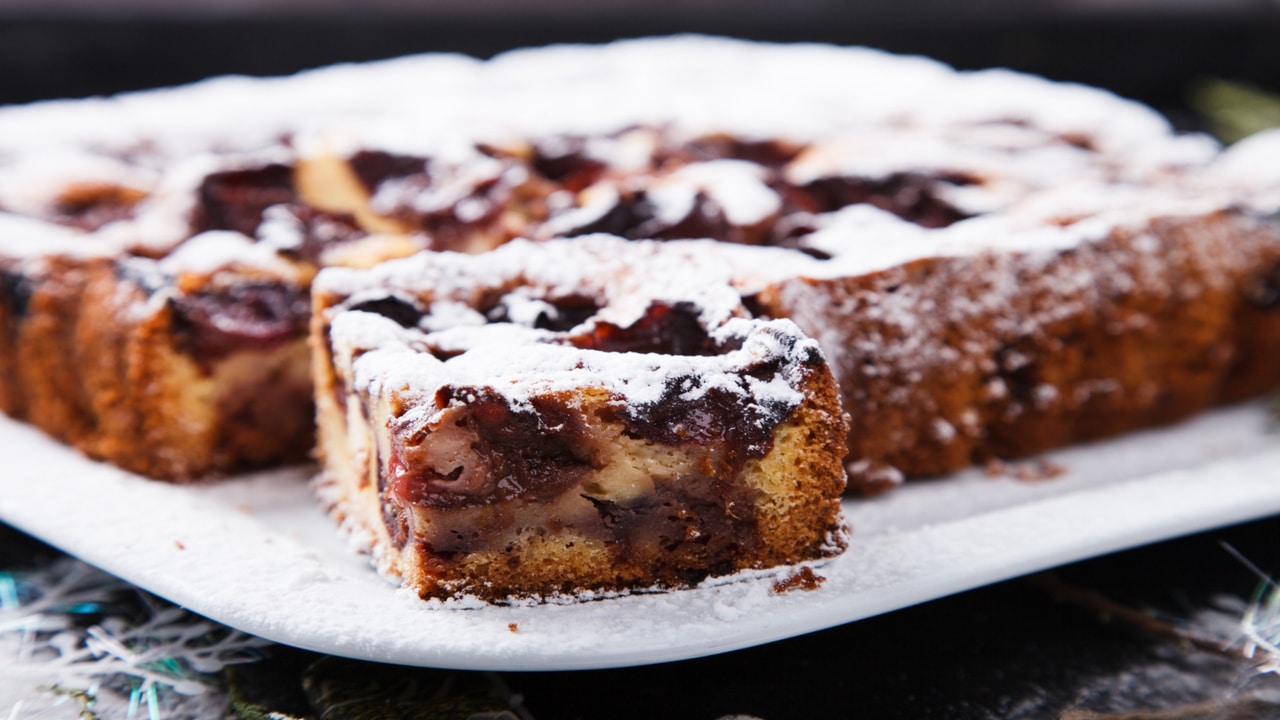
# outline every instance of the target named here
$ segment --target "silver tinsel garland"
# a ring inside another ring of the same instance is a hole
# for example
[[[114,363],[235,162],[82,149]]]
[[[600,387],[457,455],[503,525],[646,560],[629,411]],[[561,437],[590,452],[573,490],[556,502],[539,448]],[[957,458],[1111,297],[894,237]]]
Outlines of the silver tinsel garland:
[[[33,571],[0,571],[0,713],[4,720],[59,718],[217,718],[226,714],[227,698],[218,674],[226,665],[253,661],[266,641],[231,630],[147,594],[72,558],[62,558]]]
[[[100,719],[104,720],[226,718],[232,714],[224,667],[258,660],[267,641],[240,633],[163,601],[76,560],[62,557],[25,572],[0,570],[0,720]],[[1198,646],[1213,648],[1220,657],[1247,658],[1252,664],[1234,683],[1239,691],[1261,676],[1280,677],[1280,585],[1237,554],[1263,581],[1252,600],[1224,596],[1191,617],[1176,621],[1179,637],[1196,639]],[[335,673],[311,672],[313,701],[347,706],[351,698],[344,695],[350,688],[333,678],[349,678],[355,665],[339,667]],[[530,718],[520,701],[507,690],[504,712],[484,712],[474,717]],[[1261,686],[1262,695],[1241,692],[1239,698],[1263,698],[1265,708],[1274,709],[1273,686]],[[403,699],[390,674],[380,670],[379,675]],[[284,717],[264,707],[252,717]],[[434,677],[411,677],[409,681],[427,686]],[[415,709],[424,713],[436,705],[429,702]]]

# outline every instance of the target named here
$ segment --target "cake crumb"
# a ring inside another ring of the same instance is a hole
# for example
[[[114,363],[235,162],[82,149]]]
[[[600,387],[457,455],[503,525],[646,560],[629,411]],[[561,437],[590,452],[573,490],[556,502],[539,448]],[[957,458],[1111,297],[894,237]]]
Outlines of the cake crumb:
[[[985,476],[993,478],[1007,477],[1026,482],[1036,482],[1053,479],[1066,474],[1067,468],[1062,464],[1049,460],[1040,460],[1024,463],[1006,463],[997,459],[988,460],[984,467]]]
[[[177,550],[185,550],[185,546],[180,540],[174,539],[174,545]]]
[[[507,629],[512,633],[519,633],[519,628],[518,623],[512,622],[507,625]]]
[[[826,578],[813,572],[812,568],[807,565],[794,571],[772,585],[772,591],[778,594],[795,590],[813,591],[817,589],[825,582]]]

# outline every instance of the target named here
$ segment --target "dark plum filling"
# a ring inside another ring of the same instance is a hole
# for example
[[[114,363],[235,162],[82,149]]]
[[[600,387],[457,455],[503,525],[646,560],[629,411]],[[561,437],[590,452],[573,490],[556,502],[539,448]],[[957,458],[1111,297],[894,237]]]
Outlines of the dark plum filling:
[[[654,301],[640,319],[631,325],[624,327],[601,321],[592,324],[586,332],[568,338],[568,342],[577,347],[608,352],[658,353],[668,355],[712,355],[724,351],[709,336],[699,319],[699,310],[694,304],[681,302],[673,305]]]
[[[1034,404],[1035,388],[1041,384],[1040,369],[1036,360],[1037,355],[1030,343],[1021,343],[1026,346],[1021,348],[1017,342],[1013,344],[1002,344],[995,353],[995,361],[997,376],[1007,390],[1010,399],[1014,402],[1029,406]]]
[[[292,167],[282,164],[270,164],[263,167],[213,173],[205,178],[197,192],[199,203],[193,223],[196,232],[211,230],[231,230],[253,237],[262,221],[264,210],[274,205],[297,205],[298,199],[294,184]]]
[[[475,235],[488,227],[505,208],[508,198],[504,196],[504,177],[501,172],[490,176],[470,180],[464,195],[455,202],[429,208],[417,207],[413,201],[398,201],[384,214],[407,227],[421,231],[429,237],[428,248],[438,250],[465,250]],[[356,153],[346,160],[363,187],[371,194],[376,194],[381,186],[392,180],[403,181],[403,187],[396,190],[396,195],[402,197],[429,194],[441,181],[433,176],[433,160],[424,157],[367,150]],[[514,161],[510,158],[502,158],[506,164]]]
[[[574,237],[598,233],[602,233],[634,239],[638,237],[634,231],[656,215],[657,209],[643,197],[643,192],[623,197],[600,216],[566,231],[562,233],[562,237]]]
[[[656,548],[673,559],[672,564],[684,573],[676,582],[693,585],[713,574],[725,574],[733,570],[732,558],[753,552],[758,542],[758,530],[754,510],[756,492],[712,476],[685,479],[678,485],[659,484],[652,495],[630,502],[622,503],[588,497],[598,512],[604,531],[622,560],[637,555],[637,550]]]
[[[499,175],[476,181],[469,186],[464,197],[452,204],[425,210],[406,203],[399,204],[387,213],[388,217],[425,234],[429,239],[429,248],[436,250],[466,250],[475,239],[493,227],[494,221],[505,211],[510,200],[503,177]],[[404,181],[413,185],[413,191],[425,194],[433,189],[433,180],[428,176],[415,174]]]
[[[770,451],[775,428],[786,419],[794,408],[791,404],[782,401],[758,403],[752,398],[715,387],[706,388],[695,400],[682,398],[701,382],[697,377],[673,379],[664,390],[662,398],[653,404],[627,407],[620,412],[628,436],[642,439],[659,444],[676,446],[690,443],[723,445],[725,449],[724,462],[736,469],[748,460],[762,458]]]
[[[718,203],[705,192],[697,192],[687,212],[676,218],[652,201],[644,189],[621,191],[616,202],[597,217],[562,233],[565,238],[602,232],[631,239],[677,240],[710,238],[723,242],[798,247],[797,239],[815,228],[804,219],[812,214],[832,212],[854,204],[870,204],[926,228],[945,227],[970,216],[939,197],[940,185],[967,185],[974,181],[958,175],[933,176],[911,173],[894,175],[884,179],[845,177],[822,178],[802,187],[792,186],[778,179],[776,171],[767,169],[768,183],[782,200],[783,211],[780,219],[765,231],[732,224]]]
[[[678,218],[666,218],[659,207],[650,200],[644,190],[625,194],[608,210],[595,219],[563,233],[564,238],[597,233],[606,233],[630,239],[676,240],[709,238],[725,242],[748,243],[757,241],[728,221],[721,207],[705,193],[697,192],[688,213]]]
[[[1271,267],[1270,271],[1262,275],[1256,282],[1255,286],[1250,294],[1250,301],[1257,306],[1269,310],[1280,310],[1280,261]]]
[[[173,312],[175,335],[179,348],[193,356],[207,371],[210,363],[243,349],[270,349],[304,336],[310,319],[310,302],[306,289],[267,284],[236,285],[222,291],[204,291],[176,296],[169,301]]]
[[[723,242],[743,244],[755,244],[757,238],[749,237],[743,228],[736,226],[729,221],[722,207],[704,192],[698,192],[695,196],[690,211],[683,217],[674,221],[665,220],[657,216],[648,218],[640,224],[628,230],[626,237],[670,240],[711,238]]]
[[[54,208],[55,220],[60,223],[88,231],[93,231],[111,222],[132,217],[135,206],[146,196],[144,192],[131,188],[112,185],[89,185],[71,188],[59,198]]]
[[[457,388],[446,386],[436,391],[436,405],[444,409],[456,404],[466,408],[445,423],[456,423],[456,428],[443,428],[436,433],[457,432],[469,442],[456,468],[433,467],[413,438],[393,431],[387,493],[397,504],[449,509],[485,505],[518,497],[555,495],[574,483],[590,467],[591,458],[584,455],[583,428],[578,414],[549,399],[533,398],[530,409],[514,409],[506,398],[483,388]]]
[[[557,143],[537,143],[534,147],[534,153],[531,163],[534,170],[541,176],[558,184],[569,191],[578,192],[598,181],[608,168],[603,161],[589,156],[586,151],[586,139],[581,137],[559,138]]]
[[[795,247],[804,227],[783,227],[786,216],[830,212],[852,204],[870,204],[928,228],[944,227],[969,216],[940,197],[940,186],[973,184],[974,180],[959,173],[926,174],[908,171],[884,178],[838,177],[823,178],[798,188],[783,180],[782,170],[804,147],[776,140],[743,140],[727,136],[708,136],[657,150],[649,160],[650,172],[661,174],[691,164],[721,160],[739,160],[760,166],[766,182],[781,196],[784,221],[766,231],[730,223],[723,208],[705,192],[697,192],[687,212],[678,218],[669,215],[671,208],[659,208],[644,186],[617,181],[618,200],[598,216],[557,232],[562,238],[602,232],[631,239],[679,240],[709,238],[724,242]],[[610,177],[610,165],[590,152],[590,136],[564,136],[533,143],[530,156],[480,147],[481,152],[506,164],[523,168],[541,181],[522,191],[531,231],[535,231],[548,212],[542,195],[548,188],[575,194]],[[430,235],[432,249],[467,249],[475,233],[487,233],[512,200],[504,172],[492,177],[475,180],[460,202],[426,211],[401,203],[389,216]],[[390,178],[407,182],[406,192],[431,190],[434,182],[429,159],[377,151],[361,151],[347,160],[360,181],[371,193]],[[240,213],[205,211],[221,227],[237,228],[254,226],[256,201],[235,196]],[[226,186],[259,192],[290,192],[288,183],[278,185],[262,171],[251,183],[233,172],[219,186],[227,194]]]
[[[281,248],[280,253],[321,265],[323,254],[326,248],[360,239],[367,235],[357,224],[353,216],[349,214],[328,212],[297,204],[274,206],[273,211],[285,211],[296,225],[299,236],[299,243],[294,247]],[[265,233],[258,233],[264,238]]]
[[[514,519],[501,509],[503,502],[554,496],[578,488],[582,477],[593,468],[593,459],[584,452],[582,420],[576,412],[551,399],[534,398],[532,410],[511,408],[507,400],[487,390],[444,387],[436,395],[440,407],[464,405],[467,411],[448,421],[457,427],[436,428],[435,433],[460,432],[465,439],[468,466],[442,467],[438,458],[426,458],[427,449],[393,430],[392,448],[384,483],[384,519],[393,542],[402,548],[407,538],[404,508],[415,506],[444,511],[481,507],[494,508],[479,524],[454,527],[446,520],[430,538],[422,538],[426,550],[443,561],[452,554],[490,547]],[[654,492],[624,503],[583,495],[598,511],[599,525],[577,529],[607,540],[621,559],[657,548],[689,560],[676,564],[697,567],[682,582],[696,582],[707,575],[732,569],[715,564],[729,561],[740,549],[753,547],[758,538],[753,509],[757,492],[732,481],[748,459],[763,457],[771,448],[773,430],[791,409],[787,407],[761,408],[736,395],[712,389],[694,403],[679,399],[683,386],[676,382],[668,389],[667,398],[653,407],[635,411],[619,408],[614,419],[624,422],[627,434],[670,446],[694,444],[713,448],[704,474],[680,478],[679,482],[656,484]]]
[[[567,332],[587,321],[599,311],[600,307],[594,298],[580,295],[567,295],[555,298],[543,299],[539,301],[544,307],[533,320],[533,327],[554,332]],[[512,317],[511,296],[504,296],[492,307],[483,312],[490,323],[516,322]]]
[[[599,308],[593,299],[580,296],[567,296],[550,301],[554,312],[546,312],[540,313],[535,323],[536,328],[548,330],[554,332],[566,332],[584,323],[598,312]]]
[[[786,399],[768,400],[712,385],[699,389],[706,379],[684,375],[670,377],[658,402],[637,406],[614,401],[589,413],[557,396],[534,396],[519,406],[485,386],[443,387],[436,392],[433,405],[443,413],[428,429],[412,430],[390,420],[391,452],[383,472],[384,520],[393,542],[402,548],[408,539],[404,509],[415,506],[445,513],[417,543],[437,562],[446,562],[456,554],[497,547],[516,521],[514,507],[576,491],[594,505],[599,518],[583,527],[574,519],[575,531],[604,540],[621,561],[660,549],[678,559],[673,565],[692,569],[678,582],[697,582],[708,574],[729,571],[734,557],[759,542],[754,509],[757,492],[734,480],[747,462],[765,457],[772,450],[774,431],[795,411],[794,403]],[[594,299],[570,295],[550,302],[538,323],[586,329],[562,340],[588,350],[706,356],[729,351],[734,341],[718,344],[700,323],[698,307],[690,303],[652,303],[638,321],[625,327],[589,319],[598,309]],[[696,472],[656,484],[654,491],[623,502],[594,496],[583,481],[588,474],[602,467],[587,433],[587,422],[615,424],[626,437],[694,452]],[[773,357],[741,370],[742,375],[768,380],[782,371],[783,359]],[[450,520],[448,512],[487,507],[480,519]],[[505,321],[508,308],[499,301],[488,312],[491,321]],[[396,301],[375,310],[388,315],[410,310]]]
[[[696,139],[684,144],[670,153],[666,161],[679,163],[698,162],[726,159],[742,160],[773,169],[781,168],[797,156],[802,148],[774,140],[744,140],[726,135],[713,135]]]
[[[351,306],[349,310],[374,313],[388,318],[405,328],[415,327],[424,315],[413,302],[393,295],[389,295],[382,298],[367,300]]]
[[[171,299],[178,347],[193,356],[207,372],[211,363],[242,349],[267,349],[304,336],[309,321],[310,303],[307,289],[256,283],[233,286],[224,290],[208,290],[179,295]],[[253,237],[257,236],[268,208],[282,209],[297,223],[300,243],[297,247],[282,248],[280,253],[318,263],[325,246],[355,239],[363,234],[350,216],[322,211],[301,204],[294,185],[294,168],[277,163],[260,167],[213,173],[205,177],[197,192],[198,203],[193,219],[193,231],[229,230]],[[141,282],[145,288],[154,285],[149,280]]]
[[[0,306],[6,310],[6,315],[10,322],[15,322],[25,316],[32,294],[32,284],[25,274],[5,269],[0,269]]]
[[[900,173],[881,179],[850,177],[833,177],[819,179],[799,189],[803,198],[807,198],[810,207],[801,208],[811,212],[830,212],[854,204],[869,204],[896,215],[907,221],[929,228],[942,228],[964,219],[969,216],[937,197],[938,184],[965,185],[974,183],[971,179],[958,175],[937,177],[914,173]]]
[[[402,178],[427,172],[429,161],[421,157],[366,150],[355,153],[348,161],[351,168],[366,190],[373,193],[380,184],[389,179]]]

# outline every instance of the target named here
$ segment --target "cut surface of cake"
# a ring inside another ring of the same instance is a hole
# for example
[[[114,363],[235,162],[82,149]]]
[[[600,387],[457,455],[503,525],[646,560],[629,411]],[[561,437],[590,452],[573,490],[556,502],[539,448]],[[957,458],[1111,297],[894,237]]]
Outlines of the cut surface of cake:
[[[539,245],[519,241],[482,256],[428,253],[363,272],[325,271],[317,281],[314,337],[324,489],[337,515],[369,537],[381,568],[428,598],[465,593],[489,599],[688,586],[714,575],[824,558],[844,546],[840,522],[845,426],[834,382],[819,347],[787,320],[751,320],[727,281],[674,246],[587,238]]]

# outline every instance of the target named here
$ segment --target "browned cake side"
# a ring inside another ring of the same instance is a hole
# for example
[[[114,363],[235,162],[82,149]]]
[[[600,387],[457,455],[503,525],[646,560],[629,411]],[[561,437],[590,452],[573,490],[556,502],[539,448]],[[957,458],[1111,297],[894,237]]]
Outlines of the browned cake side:
[[[849,465],[852,485],[870,493],[910,477],[939,475],[991,459],[1024,457],[1050,449],[1176,421],[1215,405],[1255,396],[1280,384],[1280,304],[1276,302],[1280,238],[1274,225],[1234,210],[1201,214],[1155,216],[1136,226],[1115,227],[1103,239],[1054,253],[1024,252],[924,259],[861,276],[784,280],[761,293],[757,301],[768,315],[790,317],[824,343],[841,386],[844,406],[851,416]]]
[[[183,481],[250,467],[300,461],[308,457],[313,440],[308,352],[303,334],[309,316],[305,289],[291,288],[276,277],[269,288],[245,278],[225,287],[181,294],[170,277],[162,287],[150,287],[113,259],[74,260],[60,257],[44,278],[17,277],[23,292],[9,294],[0,305],[6,332],[0,344],[0,368],[5,374],[4,410],[95,457],[148,476]]]

